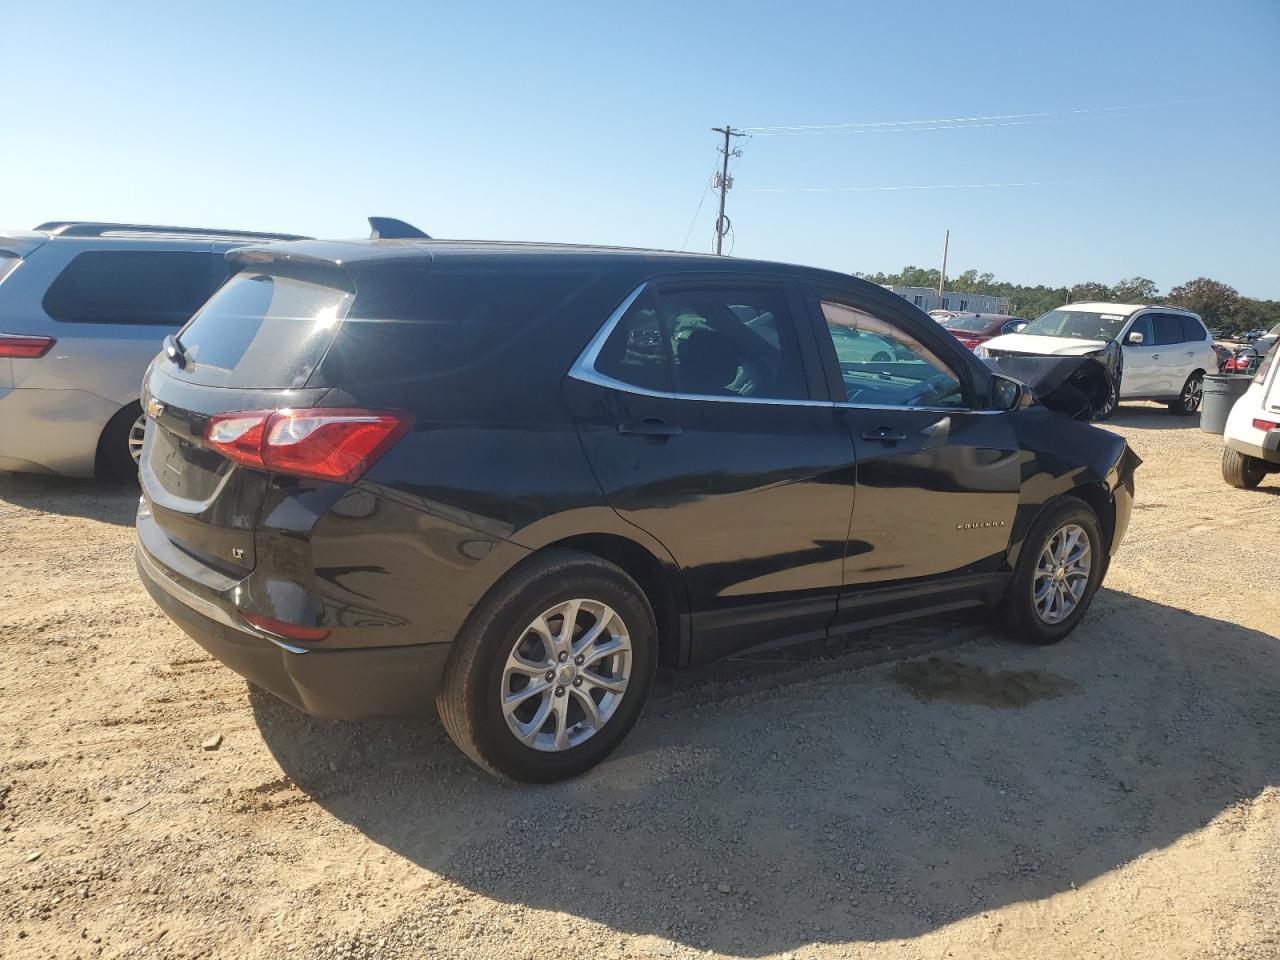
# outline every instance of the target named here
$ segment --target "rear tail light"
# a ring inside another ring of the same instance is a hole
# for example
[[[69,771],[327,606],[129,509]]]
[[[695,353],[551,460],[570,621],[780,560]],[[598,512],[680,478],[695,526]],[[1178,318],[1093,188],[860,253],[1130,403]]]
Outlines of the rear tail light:
[[[239,464],[276,473],[352,484],[412,426],[412,419],[401,411],[319,408],[306,410],[250,411],[221,414],[211,419],[205,431],[206,444]]]
[[[308,641],[317,641],[325,639],[330,633],[330,629],[319,627],[310,627],[287,623],[257,614],[241,611],[241,617],[250,625],[261,631],[286,639]]]
[[[42,357],[53,347],[56,342],[55,338],[42,336],[32,336],[5,334],[0,334],[0,358],[10,358],[33,359]]]
[[[1280,423],[1275,422],[1263,419],[1253,419],[1252,424],[1255,429],[1267,431],[1280,427]]]

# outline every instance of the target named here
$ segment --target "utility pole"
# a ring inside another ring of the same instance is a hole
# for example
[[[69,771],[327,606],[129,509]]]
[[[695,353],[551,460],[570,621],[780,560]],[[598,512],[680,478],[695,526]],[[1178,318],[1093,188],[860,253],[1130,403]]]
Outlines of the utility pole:
[[[732,181],[728,174],[728,164],[730,156],[741,156],[741,151],[737,149],[730,150],[730,137],[742,137],[743,133],[726,124],[723,128],[712,128],[713,132],[723,134],[724,144],[720,151],[723,155],[721,172],[713,178],[713,186],[719,188],[719,211],[715,226],[715,255],[722,255],[723,238],[731,225],[725,215],[726,192],[732,185]]]
[[[938,292],[939,309],[945,308],[943,302],[945,291],[945,285],[949,239],[949,228],[944,232],[944,245]]]

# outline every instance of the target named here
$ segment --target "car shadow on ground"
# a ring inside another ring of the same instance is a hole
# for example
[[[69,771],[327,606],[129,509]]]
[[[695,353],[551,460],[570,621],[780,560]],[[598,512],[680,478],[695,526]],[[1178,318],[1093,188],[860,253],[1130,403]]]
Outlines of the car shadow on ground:
[[[0,501],[47,513],[82,517],[120,526],[132,526],[135,520],[140,490],[136,481],[113,481],[69,478],[49,475],[0,473]]]
[[[1280,778],[1280,732],[1273,693],[1280,684],[1280,640],[1260,632],[1104,589],[1076,634],[1054,648],[1023,647],[986,634],[961,645],[930,644],[931,656],[865,668],[856,651],[820,663],[812,651],[769,676],[719,676],[712,669],[662,690],[615,757],[576,782],[536,788],[493,783],[464,762],[435,724],[339,723],[307,719],[263,692],[250,692],[258,727],[286,774],[328,812],[403,857],[491,899],[579,916],[630,934],[650,934],[699,948],[757,956],[816,942],[877,941],[914,936],[988,909],[1063,893],[1195,831]],[[879,649],[920,649],[894,640],[910,627],[876,631]],[[963,639],[969,626],[945,626]]]
[[[1172,413],[1166,405],[1153,403],[1123,403],[1110,418],[1100,425],[1164,430],[1191,429],[1200,430],[1201,413],[1188,416]]]

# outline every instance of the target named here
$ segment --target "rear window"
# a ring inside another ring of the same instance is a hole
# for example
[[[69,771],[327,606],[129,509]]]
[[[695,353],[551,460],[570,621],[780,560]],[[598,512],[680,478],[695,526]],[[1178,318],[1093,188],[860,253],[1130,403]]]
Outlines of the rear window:
[[[540,359],[558,348],[559,338],[550,325],[583,288],[599,280],[599,274],[582,268],[497,268],[493,266],[408,266],[379,266],[357,279],[357,298],[310,386],[401,382],[448,375],[465,375],[500,350],[517,350],[530,370],[535,369]]]
[[[950,330],[958,330],[964,332],[984,332],[991,324],[992,320],[980,316],[968,317],[954,316],[941,321],[942,326]]]
[[[187,358],[186,368],[170,371],[179,378],[210,385],[255,389],[302,387],[331,342],[353,299],[350,291],[313,280],[243,272],[227,283],[177,336]]]
[[[43,309],[55,320],[65,322],[155,325],[177,329],[186,321],[228,277],[225,259],[221,253],[196,251],[140,251],[100,250],[84,252],[74,257],[48,288],[43,299]]]

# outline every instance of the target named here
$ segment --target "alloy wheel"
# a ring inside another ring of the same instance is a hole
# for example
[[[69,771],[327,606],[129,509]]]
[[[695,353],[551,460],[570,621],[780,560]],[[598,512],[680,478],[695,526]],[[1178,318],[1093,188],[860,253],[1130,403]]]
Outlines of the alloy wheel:
[[[1040,555],[1033,579],[1033,603],[1037,615],[1044,623],[1052,625],[1060,623],[1075,611],[1085,594],[1091,569],[1091,546],[1087,533],[1078,524],[1067,524],[1057,530],[1047,541]]]
[[[536,617],[516,638],[503,667],[500,689],[500,707],[511,733],[524,745],[544,752],[559,752],[578,746],[599,732],[616,712],[626,692],[631,677],[632,655],[630,635],[621,617],[605,603],[590,599],[573,599],[555,605]]]
[[[129,455],[136,465],[140,462],[145,436],[146,418],[145,414],[139,416],[130,427],[127,439]]]
[[[1184,408],[1189,414],[1195,411],[1200,407],[1203,393],[1203,380],[1200,376],[1189,380],[1183,390],[1182,398]]]
[[[1109,418],[1114,412],[1118,404],[1118,392],[1113,386],[1109,391],[1103,406],[1095,412],[1095,419],[1101,420]]]

